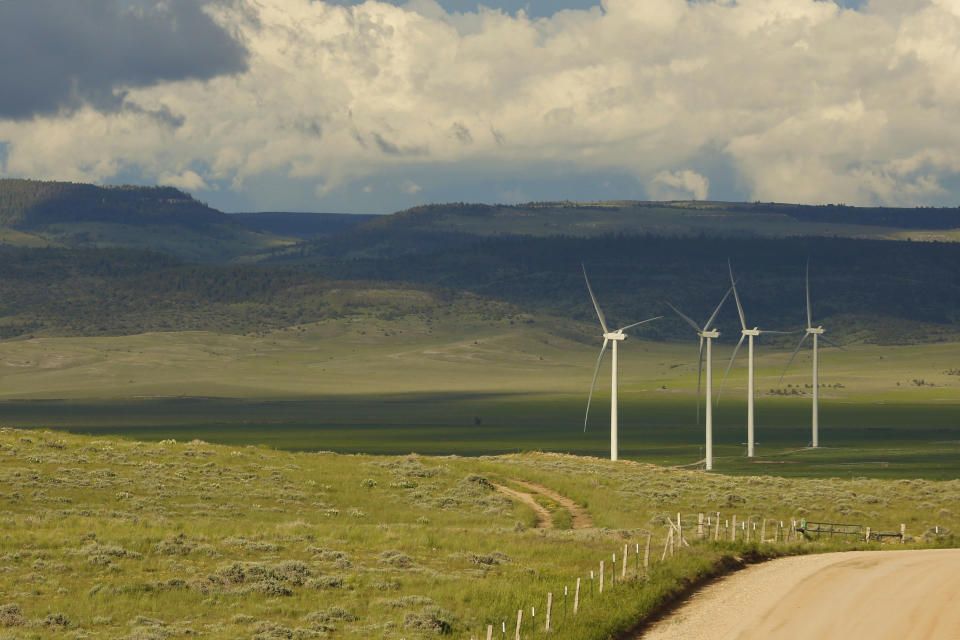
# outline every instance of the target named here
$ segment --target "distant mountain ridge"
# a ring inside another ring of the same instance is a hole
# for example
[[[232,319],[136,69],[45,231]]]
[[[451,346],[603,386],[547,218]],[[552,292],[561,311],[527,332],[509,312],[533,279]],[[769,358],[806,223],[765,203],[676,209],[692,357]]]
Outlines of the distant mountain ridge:
[[[15,179],[0,179],[0,224],[22,229],[33,229],[60,223],[97,222],[142,226],[160,223],[174,224],[191,228],[201,228],[205,225],[230,223],[226,215],[196,200],[188,194],[173,187],[148,187],[132,186],[104,187],[80,183]]]

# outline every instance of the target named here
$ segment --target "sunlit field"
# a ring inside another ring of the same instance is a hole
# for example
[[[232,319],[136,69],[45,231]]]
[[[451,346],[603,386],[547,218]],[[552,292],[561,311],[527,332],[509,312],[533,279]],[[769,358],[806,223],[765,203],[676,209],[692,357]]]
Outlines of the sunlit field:
[[[193,438],[232,444],[264,444],[282,449],[397,454],[409,453],[473,455],[542,450],[602,456],[609,454],[609,360],[602,366],[587,431],[582,430],[586,397],[598,350],[568,326],[515,325],[505,322],[459,327],[403,320],[375,323],[328,322],[260,336],[177,333],[105,338],[48,338],[4,342],[0,347],[2,365],[0,419],[7,426],[58,428],[84,433],[123,435],[152,440]],[[821,351],[821,449],[806,450],[810,437],[810,354],[804,350],[779,384],[791,348],[759,344],[757,352],[757,459],[745,459],[745,353],[740,354],[715,409],[716,471],[749,474],[953,478],[960,470],[960,345],[952,343],[897,347],[858,346]],[[702,458],[702,427],[696,424],[696,343],[656,344],[633,338],[621,349],[620,457],[671,465],[694,465]],[[719,387],[730,353],[730,344],[715,349],[714,386]]]

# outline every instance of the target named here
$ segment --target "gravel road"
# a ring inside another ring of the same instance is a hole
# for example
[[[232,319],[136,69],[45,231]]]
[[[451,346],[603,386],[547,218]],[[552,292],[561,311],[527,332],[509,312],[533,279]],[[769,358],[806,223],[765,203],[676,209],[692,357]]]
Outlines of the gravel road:
[[[670,615],[636,637],[645,640],[809,639],[826,640],[960,640],[960,550],[941,550],[846,552],[784,558],[753,566],[713,583],[694,594]]]

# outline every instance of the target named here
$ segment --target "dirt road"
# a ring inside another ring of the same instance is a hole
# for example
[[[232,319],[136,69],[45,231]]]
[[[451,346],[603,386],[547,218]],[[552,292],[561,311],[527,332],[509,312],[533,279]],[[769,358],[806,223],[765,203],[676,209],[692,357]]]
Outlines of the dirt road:
[[[529,490],[533,493],[518,491],[496,483],[491,483],[499,491],[513,498],[522,502],[532,508],[536,514],[537,520],[536,527],[550,529],[554,527],[553,517],[549,510],[537,502],[532,494],[540,494],[553,500],[568,510],[571,515],[571,525],[573,529],[581,529],[593,527],[592,517],[583,507],[565,496],[543,485],[511,478],[510,482]]]
[[[778,559],[740,571],[699,591],[673,613],[638,636],[644,640],[720,640],[783,639],[960,640],[960,550],[899,551],[849,552]]]

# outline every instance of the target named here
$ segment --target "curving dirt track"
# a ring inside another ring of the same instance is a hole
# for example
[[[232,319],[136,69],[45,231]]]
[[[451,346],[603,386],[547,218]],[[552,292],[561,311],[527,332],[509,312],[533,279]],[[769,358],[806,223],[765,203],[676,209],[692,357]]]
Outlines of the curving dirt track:
[[[850,552],[783,558],[751,567],[711,584],[693,595],[683,605],[636,637],[645,640],[723,640],[728,639],[747,640],[772,638],[834,640],[960,640],[960,549],[939,550]]]
[[[569,498],[543,485],[511,478],[510,482],[528,489],[533,493],[541,494],[550,498],[568,510],[571,515],[571,525],[573,529],[581,529],[593,527],[592,517],[584,508]],[[550,511],[536,501],[532,494],[518,491],[496,483],[491,483],[499,491],[531,507],[536,514],[537,520],[536,528],[550,529],[554,527],[553,518]]]
[[[514,490],[508,487],[495,483],[491,483],[496,489],[504,494],[522,502],[533,509],[536,515],[537,521],[536,528],[553,529],[553,520],[551,515],[547,509],[538,503],[536,501],[531,494],[526,493]]]
[[[535,493],[539,493],[553,500],[569,511],[571,515],[572,529],[578,529],[592,528],[594,526],[591,515],[580,505],[569,498],[547,487],[536,483],[514,479],[510,481],[524,487]]]

